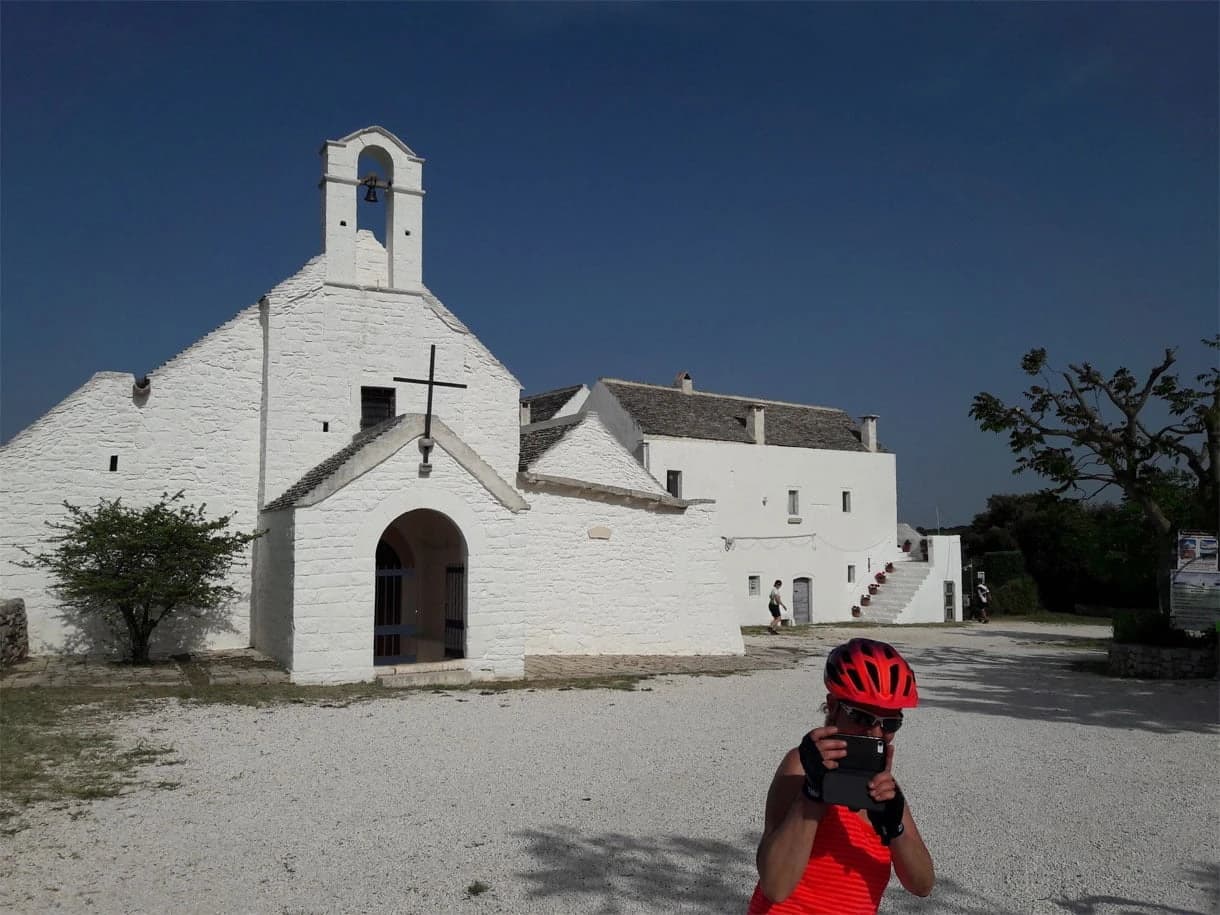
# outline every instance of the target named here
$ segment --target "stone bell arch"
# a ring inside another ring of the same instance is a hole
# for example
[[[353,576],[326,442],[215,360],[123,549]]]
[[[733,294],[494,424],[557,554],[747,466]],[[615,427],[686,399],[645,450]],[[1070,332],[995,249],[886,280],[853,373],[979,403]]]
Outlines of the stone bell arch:
[[[326,283],[353,286],[360,284],[356,253],[357,207],[360,201],[375,198],[386,207],[386,274],[389,288],[418,291],[422,288],[422,159],[398,138],[384,128],[373,126],[355,132],[338,140],[327,141],[322,148],[323,168],[321,183],[322,194],[323,250],[326,262]],[[383,181],[373,175],[360,176],[358,172],[361,154],[371,155],[386,175]]]

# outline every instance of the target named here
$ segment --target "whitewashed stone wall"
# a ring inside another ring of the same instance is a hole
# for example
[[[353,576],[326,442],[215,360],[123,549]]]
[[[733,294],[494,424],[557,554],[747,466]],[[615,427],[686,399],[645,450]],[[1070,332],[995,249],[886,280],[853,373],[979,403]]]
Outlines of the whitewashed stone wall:
[[[20,546],[30,546],[46,532],[44,521],[65,519],[62,501],[93,507],[100,498],[122,497],[129,505],[150,504],[164,492],[183,490],[189,503],[207,503],[209,517],[233,513],[233,528],[252,531],[257,524],[262,338],[258,307],[254,305],[149,374],[151,389],[146,399],[133,399],[132,374],[101,372],[0,449],[0,588],[5,596],[25,598],[30,621],[31,651],[40,652],[90,648],[60,617],[49,579],[41,572],[16,568]],[[174,644],[175,626],[165,625],[154,634],[153,652],[162,653],[183,648],[223,648],[249,645],[248,616],[251,570],[248,564],[238,564],[227,582],[240,593],[224,624],[201,637],[193,632],[189,645]],[[110,455],[118,455],[118,470],[109,472]]]
[[[722,570],[715,556],[715,505],[699,505],[682,512],[650,509],[547,492],[526,492],[532,508],[526,515],[532,554],[524,588],[530,620],[527,654],[739,654],[744,651],[740,630],[725,599],[726,590]],[[610,539],[592,539],[588,532],[595,527],[609,528]]]
[[[431,454],[432,474],[427,480],[418,478],[419,450],[412,442],[317,505],[294,510],[296,573],[293,582],[294,631],[292,673],[295,682],[347,682],[372,679],[373,612],[376,545],[385,529],[400,516],[415,509],[431,509],[446,515],[460,530],[467,545],[467,666],[475,680],[523,675],[527,603],[520,587],[522,570],[534,561],[523,520],[529,513],[513,514],[438,446]]]
[[[251,599],[251,645],[290,668],[293,661],[295,550],[294,514],[289,511],[261,513],[260,528],[266,532],[254,545],[255,588]]]
[[[633,489],[654,494],[663,494],[667,491],[627,452],[595,413],[587,413],[578,425],[569,431],[531,466],[530,470],[537,473]]]

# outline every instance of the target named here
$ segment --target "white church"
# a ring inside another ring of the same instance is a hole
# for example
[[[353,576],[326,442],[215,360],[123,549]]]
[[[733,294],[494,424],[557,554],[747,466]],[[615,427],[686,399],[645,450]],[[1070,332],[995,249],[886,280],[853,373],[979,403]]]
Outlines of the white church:
[[[878,445],[875,416],[856,423],[841,410],[705,393],[683,372],[671,386],[608,380],[523,398],[518,380],[422,283],[422,159],[390,132],[374,126],[323,145],[323,253],[236,316],[146,376],[102,371],[0,449],[0,597],[25,599],[33,653],[92,647],[61,615],[45,573],[16,565],[68,502],[89,507],[105,496],[137,505],[179,490],[214,516],[233,513],[235,529],[264,531],[228,582],[243,596],[218,620],[175,619],[154,632],[154,651],[253,647],[277,659],[302,683],[361,681],[386,672],[435,671],[472,679],[521,677],[527,654],[740,654],[741,626],[767,623],[766,597],[777,578],[795,622],[864,619],[907,622],[961,618],[960,549],[955,536],[897,543],[895,458]],[[383,203],[386,244],[356,226],[361,199]],[[358,174],[362,156],[381,173]]]

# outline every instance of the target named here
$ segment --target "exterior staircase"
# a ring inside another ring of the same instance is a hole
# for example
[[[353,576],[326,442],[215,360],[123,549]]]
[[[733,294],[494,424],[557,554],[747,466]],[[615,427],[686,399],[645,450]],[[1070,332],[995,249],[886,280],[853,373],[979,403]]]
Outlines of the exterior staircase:
[[[894,572],[888,573],[886,582],[880,585],[879,593],[871,596],[870,605],[861,607],[861,620],[877,623],[894,623],[910,603],[915,594],[931,572],[932,564],[924,560],[894,561]]]

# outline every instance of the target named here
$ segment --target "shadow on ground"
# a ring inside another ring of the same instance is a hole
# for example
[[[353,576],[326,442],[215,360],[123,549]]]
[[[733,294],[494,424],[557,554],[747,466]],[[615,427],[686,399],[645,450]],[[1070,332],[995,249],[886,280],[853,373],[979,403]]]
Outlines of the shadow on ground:
[[[554,902],[557,911],[564,907],[606,915],[639,912],[745,913],[755,882],[753,852],[758,835],[746,832],[734,842],[696,840],[674,835],[633,836],[618,832],[582,832],[562,825],[549,830],[526,830],[518,833],[537,866],[519,874],[531,899]],[[992,898],[942,875],[929,898],[913,897],[892,881],[883,901],[882,913],[948,913],[952,915],[1026,915],[1036,912],[1090,915],[1208,915],[1204,909],[1181,909],[1155,901],[1097,894],[1072,899],[1062,895],[1028,900]],[[1184,868],[1182,880],[1206,899],[1216,899],[1220,886],[1217,867],[1202,862]]]
[[[1220,730],[1220,711],[1216,705],[1220,689],[1214,679],[1159,681],[1115,678],[1090,670],[1105,657],[1098,651],[1063,652],[1040,652],[1035,648],[1010,653],[981,645],[978,649],[959,647],[936,647],[903,649],[924,684],[928,706],[1004,717],[1142,730],[1160,734],[1187,732],[1214,733]]]

